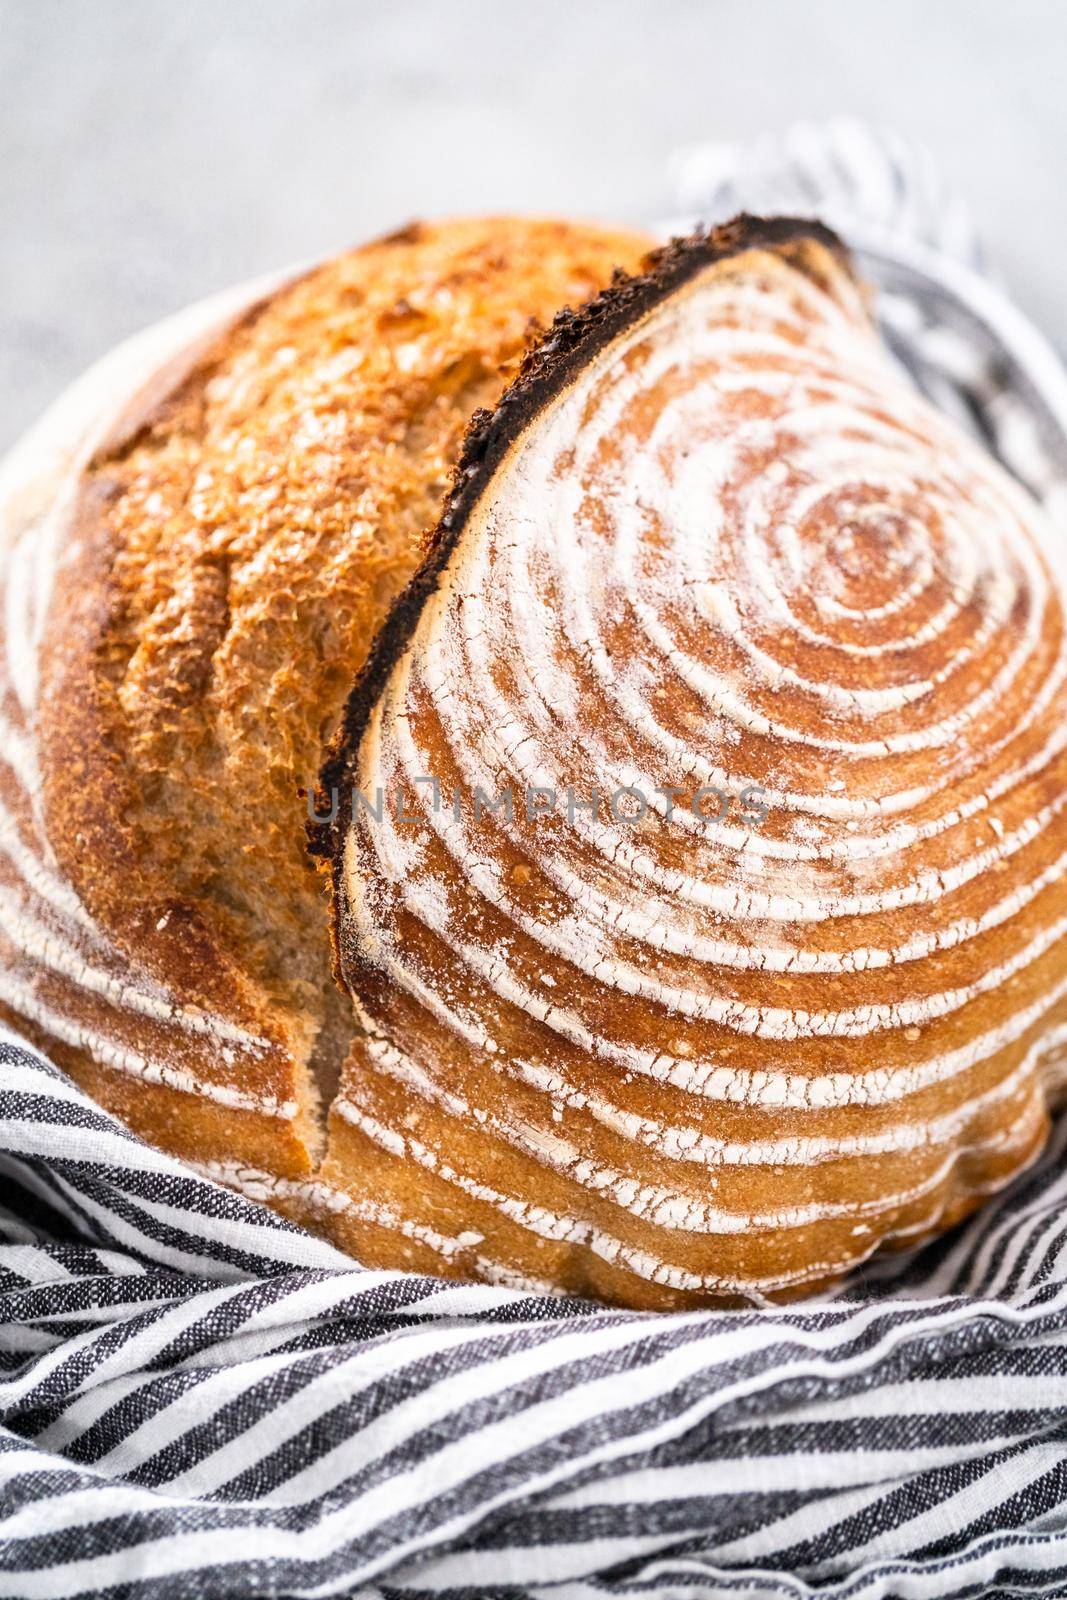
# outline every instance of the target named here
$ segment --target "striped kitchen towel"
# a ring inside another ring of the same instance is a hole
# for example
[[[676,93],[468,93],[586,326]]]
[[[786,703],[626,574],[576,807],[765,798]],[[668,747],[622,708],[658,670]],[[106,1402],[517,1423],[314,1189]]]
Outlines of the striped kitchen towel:
[[[832,1299],[781,1309],[653,1315],[361,1268],[326,1244],[136,1140],[22,1041],[0,1031],[0,1595],[31,1600],[358,1596],[549,1597],[916,1597],[1067,1595],[1067,1127],[1037,1166],[964,1228],[907,1261],[876,1262]],[[714,147],[686,152],[677,162],[677,206],[714,220],[741,207],[822,213],[848,236],[883,293],[882,315],[892,346],[939,402],[957,412],[1060,517],[1067,480],[1067,379],[1056,357],[986,276],[966,214],[910,146],[851,123],[801,129],[746,153]]]

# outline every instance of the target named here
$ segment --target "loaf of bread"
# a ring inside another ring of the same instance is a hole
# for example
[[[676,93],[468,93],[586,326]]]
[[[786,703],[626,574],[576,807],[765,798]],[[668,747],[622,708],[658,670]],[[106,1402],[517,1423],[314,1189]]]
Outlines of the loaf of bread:
[[[0,1011],[141,1135],[324,1233],[363,1262],[662,1307],[760,1302],[829,1284],[882,1245],[910,1244],[952,1224],[1041,1149],[1067,1034],[1065,581],[1051,534],[1023,490],[917,395],[883,352],[843,248],[816,225],[746,220],[651,256],[642,236],[608,228],[499,219],[414,227],[301,276],[179,319],[107,362],[11,457],[0,478],[5,618],[0,663]]]

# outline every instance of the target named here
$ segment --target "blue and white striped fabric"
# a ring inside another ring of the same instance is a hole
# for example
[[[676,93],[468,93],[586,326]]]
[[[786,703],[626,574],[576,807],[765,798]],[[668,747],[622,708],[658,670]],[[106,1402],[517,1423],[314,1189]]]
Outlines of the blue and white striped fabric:
[[[14,1036],[0,1034],[0,1596],[28,1600],[353,1596],[589,1600],[602,1596],[950,1600],[967,1596],[1067,1595],[1067,1127],[1041,1163],[965,1228],[907,1262],[880,1262],[831,1300],[772,1311],[647,1315],[364,1269],[268,1212],[142,1145]],[[688,153],[678,199],[697,209],[789,209],[800,181],[814,210],[834,173],[833,213],[887,291],[885,324],[922,383],[962,411],[1058,514],[1067,480],[1067,380],[1048,347],[979,275],[963,216],[915,187],[922,164],[900,143],[836,124],[744,159]]]

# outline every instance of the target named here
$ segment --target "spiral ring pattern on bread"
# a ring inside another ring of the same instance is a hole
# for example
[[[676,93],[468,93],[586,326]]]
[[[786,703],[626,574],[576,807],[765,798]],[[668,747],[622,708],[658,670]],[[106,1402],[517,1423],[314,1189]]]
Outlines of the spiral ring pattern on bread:
[[[761,1300],[827,1284],[882,1244],[906,1244],[958,1219],[1041,1148],[1067,1030],[1067,694],[1061,554],[1037,507],[979,448],[919,397],[882,348],[843,251],[817,226],[748,222],[668,249],[650,269],[556,326],[493,416],[476,424],[429,561],[390,619],[351,700],[343,739],[322,780],[340,799],[319,847],[332,852],[338,962],[362,1022],[332,1115],[331,1182],[352,1171],[410,1222],[471,1241],[480,1266],[452,1257],[440,1270],[494,1270],[642,1306]],[[356,1245],[373,1260],[389,1252],[371,1228]],[[555,796],[531,814],[530,792]]]

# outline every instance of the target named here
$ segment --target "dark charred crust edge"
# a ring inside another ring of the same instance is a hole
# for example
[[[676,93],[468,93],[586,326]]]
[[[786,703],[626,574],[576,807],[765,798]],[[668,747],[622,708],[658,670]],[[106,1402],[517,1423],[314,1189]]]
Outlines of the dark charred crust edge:
[[[493,411],[476,411],[468,427],[441,518],[432,533],[424,561],[391,606],[348,697],[342,719],[319,776],[314,808],[322,819],[307,822],[310,855],[332,864],[332,930],[336,971],[340,982],[337,909],[346,825],[359,746],[371,713],[392,669],[412,638],[423,608],[433,593],[468,521],[505,455],[540,411],[561,393],[573,374],[660,301],[709,266],[751,250],[772,251],[817,280],[817,270],[797,252],[810,243],[824,248],[851,274],[851,258],[838,236],[817,221],[786,217],[765,218],[743,214],[722,226],[674,240],[648,256],[639,275],[617,272],[611,284],[579,310],[562,309],[544,336],[527,354],[518,373]]]

